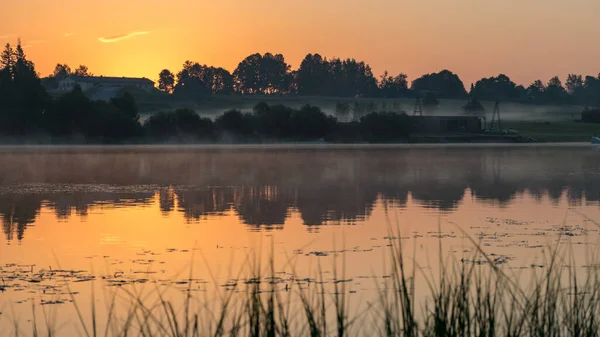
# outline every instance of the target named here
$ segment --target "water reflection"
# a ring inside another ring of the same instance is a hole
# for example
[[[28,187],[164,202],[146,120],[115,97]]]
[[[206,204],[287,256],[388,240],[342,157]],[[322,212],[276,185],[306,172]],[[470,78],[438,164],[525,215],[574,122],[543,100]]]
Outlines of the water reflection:
[[[298,149],[231,150],[213,149],[166,150],[158,148],[61,151],[46,150],[17,153],[6,151],[0,154],[0,213],[3,231],[7,240],[23,240],[26,231],[44,207],[54,212],[58,218],[66,218],[73,214],[85,217],[91,209],[101,210],[105,207],[136,207],[157,201],[164,216],[176,211],[183,213],[188,221],[193,222],[233,211],[250,230],[282,228],[291,211],[297,210],[309,231],[325,224],[350,223],[368,218],[379,199],[388,207],[403,208],[409,200],[437,212],[452,212],[462,201],[465,193],[469,193],[478,201],[505,205],[527,192],[539,200],[546,197],[556,204],[564,196],[574,205],[600,201],[600,156],[593,149],[582,147],[526,147],[522,148],[492,148]]]

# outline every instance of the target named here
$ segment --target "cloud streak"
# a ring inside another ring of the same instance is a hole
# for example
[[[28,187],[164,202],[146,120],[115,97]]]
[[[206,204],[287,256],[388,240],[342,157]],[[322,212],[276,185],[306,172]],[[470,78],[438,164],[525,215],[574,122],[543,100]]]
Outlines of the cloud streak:
[[[150,32],[144,31],[140,31],[138,32],[133,32],[126,34],[122,34],[114,36],[106,37],[102,37],[98,38],[98,41],[105,43],[113,43],[117,42],[137,36],[142,35],[148,34]]]
[[[67,38],[71,37],[75,35],[75,33],[73,33],[67,32],[69,33],[64,33],[63,37],[64,36],[66,38]]]

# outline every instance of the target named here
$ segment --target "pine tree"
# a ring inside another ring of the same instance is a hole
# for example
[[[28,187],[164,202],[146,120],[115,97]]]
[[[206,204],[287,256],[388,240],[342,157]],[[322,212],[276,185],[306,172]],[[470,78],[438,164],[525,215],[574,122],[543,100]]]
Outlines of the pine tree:
[[[14,52],[12,48],[8,42],[5,47],[5,48],[0,55],[0,67],[1,69],[10,71],[12,67],[14,64]]]
[[[13,58],[14,66],[13,75],[16,79],[17,76],[23,77],[27,79],[36,78],[38,77],[35,71],[34,67],[33,62],[27,60],[25,53],[22,47],[21,41],[19,38],[17,45],[13,54]]]
[[[25,56],[24,50],[23,50],[20,38],[19,38],[17,42],[17,46],[15,51],[14,54],[14,58],[16,62],[21,61],[25,61],[26,57]]]
[[[17,46],[14,51],[8,46],[2,55],[2,62],[6,62],[11,71],[10,84],[10,97],[5,97],[4,104],[8,108],[3,117],[5,132],[19,136],[23,136],[36,130],[40,125],[42,111],[47,101],[46,93],[35,70],[34,64],[27,59],[19,39]],[[10,58],[8,56],[9,52],[12,54]],[[4,82],[7,87],[9,82]]]

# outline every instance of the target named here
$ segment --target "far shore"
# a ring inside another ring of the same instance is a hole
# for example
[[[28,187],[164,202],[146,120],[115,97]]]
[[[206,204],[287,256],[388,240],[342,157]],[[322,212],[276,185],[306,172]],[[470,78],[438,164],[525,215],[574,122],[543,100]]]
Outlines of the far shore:
[[[370,144],[358,143],[354,144],[328,143],[304,143],[234,144],[150,144],[116,145],[64,145],[60,144],[54,145],[15,144],[7,145],[0,145],[0,152],[9,153],[17,152],[21,153],[30,152],[61,152],[65,151],[72,152],[114,152],[133,151],[137,152],[176,151],[215,150],[226,150],[230,151],[241,150],[283,150],[287,149],[298,150],[304,149],[325,150],[383,149],[398,149],[459,148],[504,148],[567,147],[579,147],[600,148],[599,145],[582,142],[524,143],[416,143]]]

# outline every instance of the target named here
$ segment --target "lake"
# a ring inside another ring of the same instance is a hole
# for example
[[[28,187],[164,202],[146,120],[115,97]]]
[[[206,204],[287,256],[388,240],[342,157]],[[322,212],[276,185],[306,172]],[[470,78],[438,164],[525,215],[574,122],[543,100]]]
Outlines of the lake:
[[[545,255],[553,247],[567,246],[572,257],[584,267],[599,239],[596,221],[600,221],[600,151],[592,146],[574,145],[338,146],[184,146],[80,147],[0,147],[0,218],[3,236],[0,242],[0,331],[11,331],[17,321],[27,335],[31,333],[32,312],[37,312],[38,325],[46,316],[62,332],[85,334],[72,303],[76,302],[88,323],[92,301],[102,323],[114,294],[113,289],[136,289],[128,291],[151,301],[164,288],[163,296],[181,304],[181,294],[195,291],[212,304],[218,300],[217,292],[235,291],[237,284],[250,284],[247,271],[275,272],[272,285],[280,290],[299,280],[321,281],[329,291],[342,282],[354,299],[350,309],[361,313],[391,272],[386,252],[394,239],[403,243],[403,249],[424,277],[440,272],[439,259],[486,264],[492,261],[509,273],[523,275],[547,262]]]

